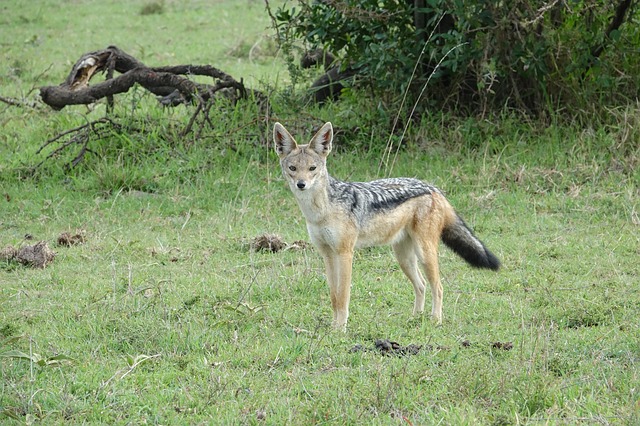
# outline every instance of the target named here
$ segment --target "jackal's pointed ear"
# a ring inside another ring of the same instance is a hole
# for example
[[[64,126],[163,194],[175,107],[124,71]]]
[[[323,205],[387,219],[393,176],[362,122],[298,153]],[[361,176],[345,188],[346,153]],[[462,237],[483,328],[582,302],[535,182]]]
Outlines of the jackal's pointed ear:
[[[326,156],[330,153],[332,148],[333,132],[332,124],[330,122],[326,122],[321,128],[314,136],[309,143],[309,145],[313,151],[322,156]]]
[[[283,157],[287,155],[292,151],[297,148],[297,143],[288,131],[278,122],[274,126],[273,135],[275,147],[275,150],[279,156],[279,157]]]

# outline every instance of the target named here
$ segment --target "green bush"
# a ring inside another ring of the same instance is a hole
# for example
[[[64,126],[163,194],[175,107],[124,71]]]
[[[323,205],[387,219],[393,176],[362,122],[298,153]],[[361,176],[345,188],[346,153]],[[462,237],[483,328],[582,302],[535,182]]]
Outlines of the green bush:
[[[638,0],[620,0],[616,2],[589,0],[577,2],[517,0],[495,2],[451,0],[329,0],[319,1],[299,0],[295,7],[283,6],[276,11],[275,22],[282,45],[291,46],[301,40],[307,48],[322,48],[333,52],[343,59],[342,66],[357,69],[359,78],[355,83],[371,88],[377,96],[392,93],[398,97],[408,88],[415,101],[428,82],[424,104],[474,113],[494,109],[512,108],[535,114],[550,110],[579,109],[593,111],[590,106],[619,105],[637,98],[640,86],[640,63],[636,60],[640,42]]]

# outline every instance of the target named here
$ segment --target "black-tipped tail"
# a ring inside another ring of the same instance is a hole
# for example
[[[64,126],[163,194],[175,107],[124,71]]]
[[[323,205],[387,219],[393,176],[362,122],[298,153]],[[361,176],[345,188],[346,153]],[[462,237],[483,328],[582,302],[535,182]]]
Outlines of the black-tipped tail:
[[[484,246],[484,245],[473,233],[461,218],[457,217],[456,221],[444,229],[442,235],[442,241],[451,249],[473,267],[497,270],[500,268],[500,262],[498,258]]]

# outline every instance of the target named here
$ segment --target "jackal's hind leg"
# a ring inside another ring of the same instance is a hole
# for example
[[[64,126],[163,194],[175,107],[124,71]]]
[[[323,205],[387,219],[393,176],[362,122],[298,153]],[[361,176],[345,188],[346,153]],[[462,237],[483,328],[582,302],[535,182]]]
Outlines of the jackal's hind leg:
[[[414,290],[415,297],[413,315],[420,314],[424,311],[426,282],[424,278],[420,272],[413,242],[408,238],[407,238],[393,245],[394,253],[402,270],[412,283]]]
[[[431,287],[432,299],[432,319],[439,325],[442,321],[443,289],[440,280],[439,274],[438,253],[437,246],[430,245],[426,245],[422,250],[421,262]]]

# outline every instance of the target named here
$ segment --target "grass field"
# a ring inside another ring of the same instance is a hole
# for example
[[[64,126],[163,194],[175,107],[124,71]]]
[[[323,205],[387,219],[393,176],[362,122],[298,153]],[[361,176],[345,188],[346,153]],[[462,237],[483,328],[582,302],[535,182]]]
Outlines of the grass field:
[[[30,2],[29,10],[17,1],[3,3],[0,24],[4,36],[0,78],[1,96],[21,98],[34,87],[60,83],[80,54],[114,44],[151,65],[207,62],[260,88],[265,81],[286,93],[272,93],[273,112],[267,118],[254,105],[220,106],[215,127],[196,140],[176,137],[190,116],[191,107],[162,110],[151,97],[135,91],[118,102],[114,117],[132,131],[114,132],[91,142],[92,151],[79,166],[67,172],[63,166],[76,154],[73,148],[33,169],[54,148],[35,153],[49,136],[105,115],[104,106],[66,108],[60,112],[0,105],[0,248],[46,241],[57,256],[44,270],[0,260],[0,423],[7,424],[570,424],[640,424],[640,294],[638,262],[640,251],[640,117],[637,106],[613,110],[611,123],[566,123],[548,126],[507,116],[490,120],[462,119],[435,114],[411,131],[394,164],[383,167],[384,136],[373,126],[380,113],[351,100],[322,109],[297,107],[287,93],[285,66],[267,38],[269,22],[260,1],[230,2],[163,2],[163,13],[141,14],[146,2]],[[441,327],[411,315],[414,292],[387,247],[363,250],[356,255],[348,332],[332,332],[329,294],[318,253],[303,244],[276,253],[251,250],[253,238],[275,233],[288,243],[308,240],[304,221],[283,179],[268,140],[276,119],[305,139],[327,119],[339,129],[328,168],[339,179],[366,180],[389,174],[420,177],[437,185],[505,266],[497,273],[473,270],[446,248],[441,253],[445,319]],[[374,347],[378,338],[421,347],[417,354],[388,357]],[[83,232],[84,242],[70,247],[56,243],[62,232]]]

